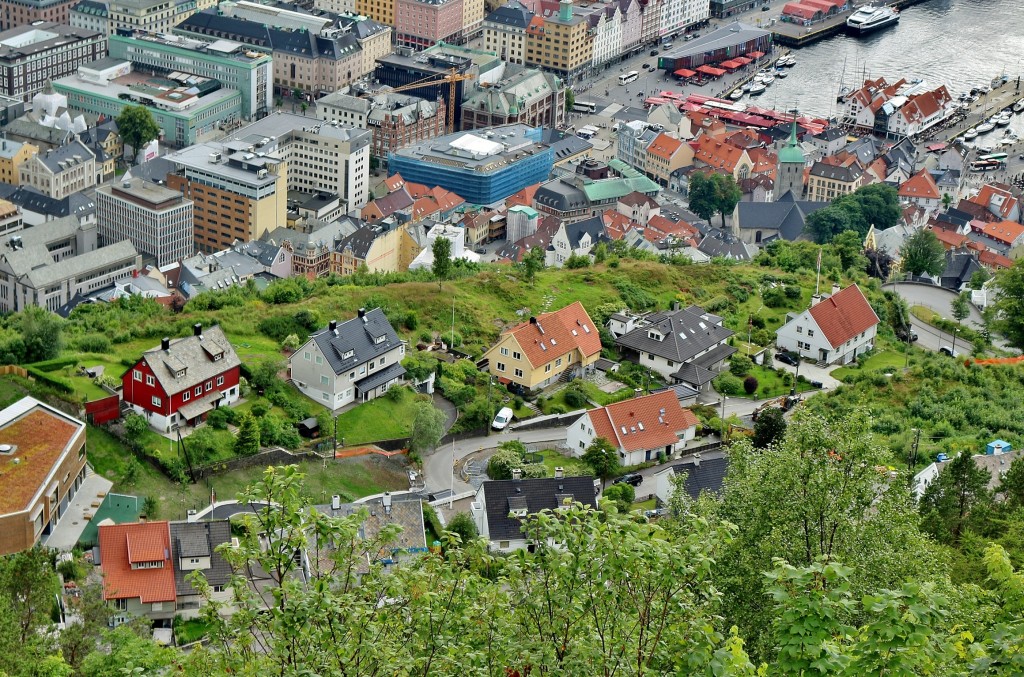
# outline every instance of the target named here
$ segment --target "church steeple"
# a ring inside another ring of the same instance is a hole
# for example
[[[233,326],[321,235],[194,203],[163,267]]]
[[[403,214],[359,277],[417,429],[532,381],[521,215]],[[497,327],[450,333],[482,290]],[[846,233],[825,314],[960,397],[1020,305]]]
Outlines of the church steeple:
[[[775,185],[773,191],[774,200],[777,201],[788,192],[792,192],[794,199],[801,199],[803,192],[803,173],[806,161],[804,153],[800,146],[797,134],[797,125],[795,119],[792,124],[789,138],[785,146],[779,151]]]

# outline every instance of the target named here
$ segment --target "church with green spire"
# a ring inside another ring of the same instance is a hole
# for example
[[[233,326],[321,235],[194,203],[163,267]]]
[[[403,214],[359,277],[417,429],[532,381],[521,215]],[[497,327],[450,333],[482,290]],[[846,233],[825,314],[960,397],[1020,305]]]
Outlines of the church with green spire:
[[[785,146],[778,152],[778,163],[773,193],[773,198],[776,202],[787,193],[791,191],[795,200],[803,199],[803,174],[806,163],[804,153],[800,146],[797,136],[797,126],[795,120],[792,124],[790,136]]]

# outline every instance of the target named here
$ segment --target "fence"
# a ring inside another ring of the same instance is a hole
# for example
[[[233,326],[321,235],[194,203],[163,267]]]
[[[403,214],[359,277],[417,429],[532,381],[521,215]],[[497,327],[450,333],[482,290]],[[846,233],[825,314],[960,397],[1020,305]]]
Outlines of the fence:
[[[292,452],[279,447],[260,452],[251,456],[239,457],[217,462],[193,469],[196,482],[200,479],[229,471],[257,466],[278,465],[286,465],[320,457],[311,452]]]
[[[524,422],[510,426],[510,430],[521,431],[550,428],[565,427],[583,415],[586,411],[581,409],[563,414],[555,414],[532,418]]]
[[[22,367],[15,365],[5,365],[0,367],[0,375],[8,375],[13,374],[25,378],[29,377],[27,370]]]
[[[85,411],[87,416],[92,423],[96,425],[103,424],[120,418],[120,397],[114,394],[107,397],[85,403]]]

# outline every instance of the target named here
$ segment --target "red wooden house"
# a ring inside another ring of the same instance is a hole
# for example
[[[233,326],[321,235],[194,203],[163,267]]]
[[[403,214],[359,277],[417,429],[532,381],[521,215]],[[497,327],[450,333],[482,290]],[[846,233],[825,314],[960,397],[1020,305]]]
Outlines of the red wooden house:
[[[193,426],[203,421],[210,410],[237,401],[239,394],[240,360],[220,328],[215,326],[204,332],[201,324],[195,324],[192,336],[174,340],[163,338],[159,347],[145,352],[139,361],[122,375],[122,398],[138,413],[147,417],[152,427],[167,432],[181,426]]]

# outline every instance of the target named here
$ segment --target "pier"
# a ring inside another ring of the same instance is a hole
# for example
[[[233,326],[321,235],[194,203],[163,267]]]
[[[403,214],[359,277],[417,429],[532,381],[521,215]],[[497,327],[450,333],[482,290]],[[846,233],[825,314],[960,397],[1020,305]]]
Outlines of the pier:
[[[777,44],[798,48],[835,35],[845,33],[846,29],[846,19],[862,5],[855,5],[849,10],[827,18],[810,26],[805,26],[794,23],[777,21],[769,28],[773,34],[773,41]],[[904,8],[926,1],[924,0],[896,0],[887,4],[902,11]],[[893,30],[899,30],[897,25]]]

